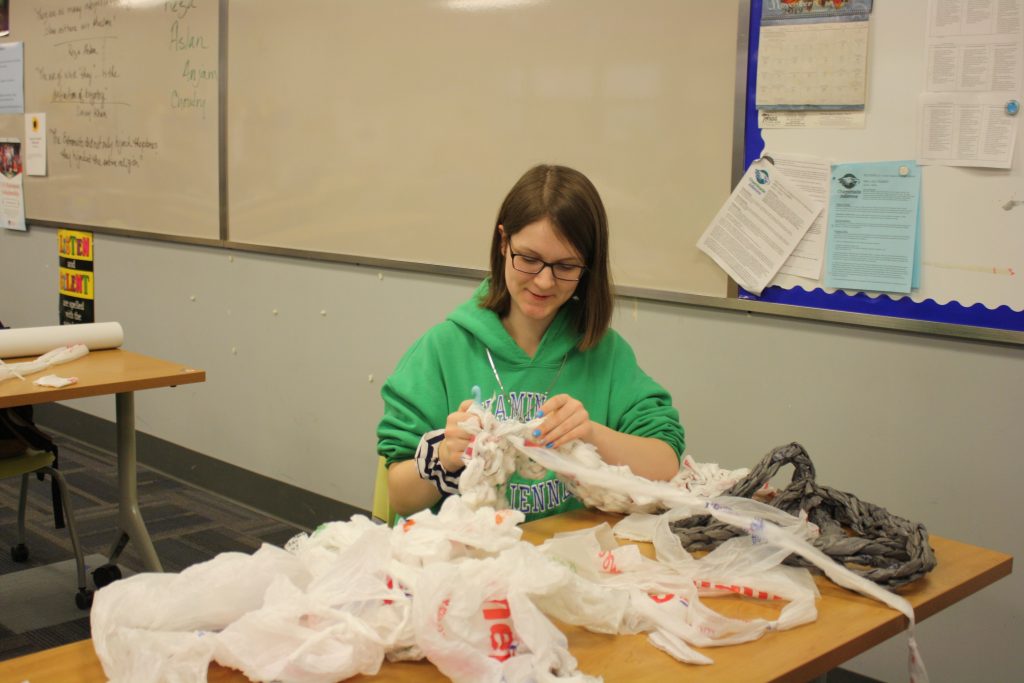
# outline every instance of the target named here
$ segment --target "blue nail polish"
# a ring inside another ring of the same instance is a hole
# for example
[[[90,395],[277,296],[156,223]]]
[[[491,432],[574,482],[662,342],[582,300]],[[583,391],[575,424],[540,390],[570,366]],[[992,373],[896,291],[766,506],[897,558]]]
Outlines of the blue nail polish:
[[[543,417],[544,413],[543,410],[539,410],[538,408],[536,415],[537,413],[537,417]]]
[[[553,447],[554,443],[552,442],[548,442],[545,447],[549,449]]]
[[[539,429],[535,429],[532,433],[532,434],[534,437],[538,437],[541,435],[541,431]]]

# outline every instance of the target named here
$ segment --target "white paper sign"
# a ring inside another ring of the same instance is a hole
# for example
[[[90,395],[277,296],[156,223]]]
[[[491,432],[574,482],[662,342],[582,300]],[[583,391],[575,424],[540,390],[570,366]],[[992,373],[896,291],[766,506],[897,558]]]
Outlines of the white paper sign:
[[[12,113],[20,114],[24,112],[24,50],[23,43],[17,42],[0,44],[0,113]]]
[[[776,167],[786,175],[786,179],[802,192],[809,201],[822,203],[823,208],[787,260],[781,267],[772,284],[779,284],[776,280],[782,275],[793,275],[817,281],[821,276],[827,228],[828,203],[830,187],[831,163],[827,160],[806,156],[772,152],[770,155]]]
[[[46,176],[46,113],[25,114],[25,175],[40,176]]]
[[[918,164],[935,165],[1011,168],[1019,116],[1010,112],[1015,110],[1008,96],[990,93],[981,94],[959,93],[924,93],[919,97],[921,110],[919,131]]]
[[[760,160],[753,163],[697,243],[698,248],[709,256],[744,289],[759,295],[792,252],[822,208],[822,204],[806,197],[795,185],[787,182],[784,175],[768,161]]]
[[[8,229],[26,231],[24,200],[21,145],[20,140],[0,138],[0,225]]]

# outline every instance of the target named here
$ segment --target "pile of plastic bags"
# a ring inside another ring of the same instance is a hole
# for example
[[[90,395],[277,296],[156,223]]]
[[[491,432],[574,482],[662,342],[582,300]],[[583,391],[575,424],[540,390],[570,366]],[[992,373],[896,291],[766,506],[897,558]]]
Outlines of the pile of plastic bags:
[[[447,499],[437,515],[423,510],[392,530],[360,516],[296,537],[283,549],[265,545],[254,554],[226,553],[177,574],[140,574],[112,584],[97,592],[91,616],[94,646],[110,681],[129,683],[204,681],[211,660],[239,670],[255,682],[326,683],[378,671],[383,661],[428,659],[445,675],[458,682],[599,681],[593,672],[581,672],[564,636],[550,619],[608,634],[647,633],[652,644],[683,662],[708,665],[712,660],[692,648],[749,642],[770,630],[786,629],[815,620],[817,589],[807,570],[781,564],[790,553],[799,554],[839,584],[884,602],[914,620],[910,604],[831,560],[807,542],[818,530],[807,521],[750,499],[697,496],[684,485],[648,481],[603,463],[590,446],[576,443],[557,450],[527,446],[517,431],[527,426],[483,420],[464,474],[465,492]],[[636,545],[618,545],[608,525],[556,536],[538,547],[521,540],[522,512],[495,509],[508,473],[522,467],[555,470],[583,499],[616,509],[668,509],[664,515],[633,514],[616,525],[616,534],[653,543],[657,559],[644,558]],[[695,514],[709,514],[745,531],[700,559],[692,558],[669,527],[670,521]],[[786,601],[776,620],[726,618],[703,605],[700,596],[732,589],[759,599]],[[911,635],[911,681],[924,683],[928,680]],[[710,472],[704,479],[729,479]]]
[[[359,516],[349,522],[325,524],[312,534],[295,537],[285,550],[266,545],[254,554],[226,553],[177,574],[140,574],[109,585],[97,593],[92,613],[93,645],[111,681],[204,681],[211,660],[240,670],[253,681],[327,682],[377,672],[383,661],[427,658],[454,681],[598,681],[578,671],[566,639],[548,617],[603,633],[648,633],[653,644],[683,661],[706,664],[712,661],[691,648],[752,641],[768,630],[788,628],[814,620],[816,589],[807,571],[779,564],[786,551],[740,537],[699,560],[691,557],[667,527],[668,517],[631,522],[631,536],[652,534],[659,560],[645,559],[634,545],[618,546],[607,525],[557,537],[538,547],[520,540],[522,513],[481,508],[473,511],[458,497],[451,497],[437,515],[423,511],[392,530]],[[747,586],[755,596],[789,601],[776,620],[741,621],[722,617],[700,603],[703,584]],[[802,536],[810,530],[796,523],[789,532]]]

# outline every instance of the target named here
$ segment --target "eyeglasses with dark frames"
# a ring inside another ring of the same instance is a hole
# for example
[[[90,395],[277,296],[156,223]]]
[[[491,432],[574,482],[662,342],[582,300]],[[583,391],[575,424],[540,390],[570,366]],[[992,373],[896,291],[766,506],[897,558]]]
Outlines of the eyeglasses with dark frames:
[[[559,280],[568,281],[577,281],[581,280],[586,270],[585,266],[575,264],[559,263],[550,263],[534,257],[512,251],[512,246],[509,240],[509,249],[513,268],[520,272],[533,275],[538,275],[546,268],[550,268],[554,277]]]

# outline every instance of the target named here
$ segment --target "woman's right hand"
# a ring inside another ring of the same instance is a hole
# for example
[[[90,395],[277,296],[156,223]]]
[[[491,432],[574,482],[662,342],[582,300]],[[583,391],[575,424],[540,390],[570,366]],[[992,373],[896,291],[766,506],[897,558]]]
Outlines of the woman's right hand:
[[[444,434],[445,438],[441,445],[439,456],[442,467],[449,473],[459,471],[464,465],[462,456],[475,438],[458,425],[471,417],[479,422],[479,418],[468,412],[473,403],[472,399],[467,399],[460,405],[458,410],[450,414],[447,419]]]

